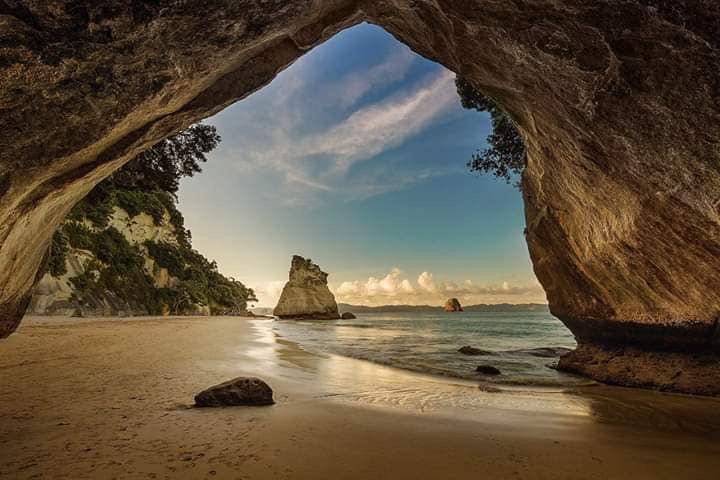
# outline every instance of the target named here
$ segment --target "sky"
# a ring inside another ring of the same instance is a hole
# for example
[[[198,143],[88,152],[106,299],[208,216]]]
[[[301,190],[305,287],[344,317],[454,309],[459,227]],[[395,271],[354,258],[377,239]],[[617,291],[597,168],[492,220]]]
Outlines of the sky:
[[[286,281],[292,254],[311,258],[329,273],[329,285],[339,302],[368,305],[401,304],[442,304],[449,297],[458,297],[463,304],[546,302],[545,295],[534,276],[523,235],[524,223],[522,200],[517,188],[493,177],[470,173],[464,166],[474,151],[483,147],[491,126],[487,114],[462,109],[454,85],[454,73],[417,55],[378,27],[365,24],[343,31],[296,61],[264,88],[205,121],[216,126],[223,142],[210,154],[201,174],[182,181],[178,200],[197,250],[218,262],[220,271],[254,288],[258,296],[257,306],[274,306]]]

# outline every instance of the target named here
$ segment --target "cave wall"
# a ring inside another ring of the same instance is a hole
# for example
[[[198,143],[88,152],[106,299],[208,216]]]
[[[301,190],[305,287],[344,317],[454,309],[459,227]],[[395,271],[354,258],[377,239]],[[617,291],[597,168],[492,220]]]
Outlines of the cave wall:
[[[380,25],[419,54],[443,64],[494,97],[516,121],[528,145],[529,161],[523,180],[528,245],[536,274],[546,291],[551,309],[577,336],[581,348],[560,361],[565,368],[611,382],[702,393],[720,393],[718,370],[720,293],[720,169],[720,6],[713,0],[398,0],[132,1],[0,0],[0,205],[0,336],[7,336],[17,327],[53,230],[76,201],[103,178],[146,147],[254,92],[306,51],[347,27],[365,20]]]

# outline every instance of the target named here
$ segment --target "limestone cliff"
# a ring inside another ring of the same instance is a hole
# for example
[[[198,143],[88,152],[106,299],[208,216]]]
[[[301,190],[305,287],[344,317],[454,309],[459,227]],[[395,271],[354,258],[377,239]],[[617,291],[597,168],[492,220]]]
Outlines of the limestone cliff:
[[[247,301],[255,298],[253,292],[236,280],[226,278],[217,271],[216,265],[191,248],[189,232],[184,228],[181,213],[175,208],[174,199],[163,191],[144,192],[123,190],[106,185],[102,194],[81,202],[54,235],[43,275],[34,290],[27,313],[39,315],[125,316],[166,314],[181,315],[247,315]],[[116,205],[129,193],[134,200],[125,208]],[[167,207],[159,207],[155,200],[162,200]]]
[[[144,315],[155,313],[147,304],[122,296],[110,289],[89,289],[83,292],[83,286],[78,279],[99,276],[102,270],[102,262],[92,250],[69,245],[64,255],[65,272],[61,274],[45,273],[37,284],[27,313],[33,315],[116,315],[121,316]],[[81,224],[91,232],[96,234],[110,228],[117,230],[142,258],[142,270],[152,281],[152,285],[159,289],[172,287],[178,283],[179,279],[170,275],[167,268],[161,267],[148,251],[147,242],[161,242],[173,245],[178,245],[176,228],[169,222],[169,212],[165,211],[159,224],[147,213],[142,212],[132,217],[123,208],[115,207],[105,228],[95,226],[92,222],[85,220]],[[198,304],[193,306],[194,314],[210,314],[209,306]],[[76,220],[67,220],[66,225],[73,224]]]
[[[277,305],[274,310],[274,315],[284,319],[336,319],[340,318],[337,305],[334,296],[327,286],[327,280],[328,274],[322,271],[319,266],[300,256],[294,255],[292,259],[289,275],[289,280],[284,287]]]

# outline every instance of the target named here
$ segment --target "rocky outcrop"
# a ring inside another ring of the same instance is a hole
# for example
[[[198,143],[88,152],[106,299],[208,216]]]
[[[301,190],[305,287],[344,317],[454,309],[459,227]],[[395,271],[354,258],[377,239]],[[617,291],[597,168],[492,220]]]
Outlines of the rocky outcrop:
[[[699,374],[697,383],[676,384],[678,391],[720,393],[720,377],[709,368],[719,362],[720,275],[720,168],[720,80],[720,4],[711,1],[669,0],[521,0],[509,2],[434,0],[367,0],[238,2],[222,0],[209,7],[196,1],[50,1],[17,0],[0,9],[0,316],[0,336],[8,336],[17,326],[30,299],[37,271],[52,234],[72,205],[100,180],[154,142],[220,110],[265,85],[295,59],[344,28],[365,20],[382,26],[416,52],[446,66],[490,95],[515,120],[528,147],[528,165],[522,180],[529,251],[538,280],[546,290],[551,310],[575,333],[587,361],[573,368],[587,375],[624,384],[663,387],[669,359],[685,357]],[[600,372],[640,357],[624,354],[623,346],[644,353],[646,375],[642,379],[622,374],[609,379]]]
[[[356,319],[357,317],[353,313],[349,312],[345,312],[341,314],[341,319]]]
[[[444,310],[447,312],[462,312],[463,310],[462,306],[457,298],[450,298],[445,302],[444,306]]]
[[[497,368],[491,365],[480,365],[476,367],[476,372],[485,375],[493,376],[502,374],[501,373],[501,371]]]
[[[200,407],[246,406],[262,406],[274,404],[273,392],[270,386],[261,379],[254,377],[239,377],[232,380],[210,387],[194,396],[195,406]]]
[[[31,301],[27,310],[27,314],[34,315],[60,315],[64,316],[81,315],[83,314],[74,298],[75,288],[71,280],[85,273],[88,264],[95,259],[90,251],[78,249],[69,249],[66,260],[66,273],[57,277],[47,273],[41,277],[34,289]]]
[[[151,314],[145,306],[128,300],[108,291],[100,291],[86,292],[80,296],[75,280],[84,274],[97,274],[93,267],[98,265],[99,260],[91,251],[70,246],[65,256],[66,273],[55,277],[49,272],[43,275],[34,289],[27,313],[34,315],[57,315],[66,316],[80,314],[84,316],[130,316]],[[166,242],[172,244],[177,242],[175,229],[168,219],[168,212],[159,224],[149,215],[144,212],[132,217],[123,209],[115,207],[106,228],[114,228],[123,235],[130,245],[137,247],[143,256],[145,273],[151,278],[156,288],[167,288],[176,284],[179,280],[171,276],[166,268],[162,268],[148,253],[144,241]],[[203,305],[197,305],[196,314],[201,315],[209,315],[209,309]],[[93,232],[100,229],[86,220],[83,225]]]
[[[720,377],[720,360],[701,352],[694,354],[685,352],[661,351],[651,351],[647,349],[628,346],[615,346],[597,345],[590,343],[581,343],[577,349],[561,357],[557,365],[557,369],[590,377],[601,382],[616,385],[629,385],[678,392],[689,392],[705,395],[720,395],[718,384]]]
[[[327,278],[328,274],[322,271],[319,266],[300,256],[294,255],[292,259],[289,275],[289,280],[284,287],[277,305],[274,310],[274,315],[282,319],[340,319],[338,308],[334,296],[327,286]]]

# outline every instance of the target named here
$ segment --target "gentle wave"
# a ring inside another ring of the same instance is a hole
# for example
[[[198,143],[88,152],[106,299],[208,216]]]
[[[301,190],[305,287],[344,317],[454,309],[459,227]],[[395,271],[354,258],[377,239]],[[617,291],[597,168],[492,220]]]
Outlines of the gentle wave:
[[[588,380],[560,372],[553,368],[560,356],[575,347],[574,338],[561,322],[546,312],[529,311],[505,313],[468,312],[448,314],[436,313],[410,313],[406,315],[377,313],[358,315],[358,319],[330,321],[277,321],[274,328],[279,335],[297,343],[307,350],[316,353],[331,353],[422,373],[473,380],[491,384],[566,387],[588,384]],[[487,375],[475,371],[479,365],[487,365],[500,369],[501,375]],[[482,350],[481,355],[464,355],[457,350],[466,345]]]

